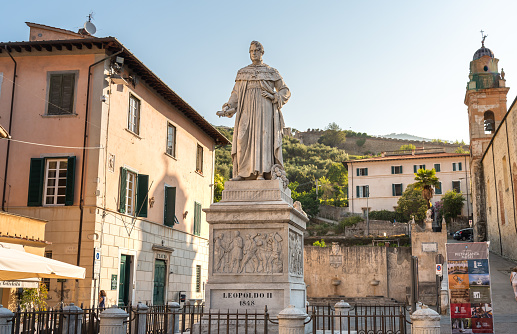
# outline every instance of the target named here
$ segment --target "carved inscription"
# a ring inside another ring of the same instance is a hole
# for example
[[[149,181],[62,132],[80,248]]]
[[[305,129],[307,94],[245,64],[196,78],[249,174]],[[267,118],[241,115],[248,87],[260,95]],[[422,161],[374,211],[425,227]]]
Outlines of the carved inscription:
[[[289,273],[302,276],[303,274],[303,252],[302,237],[301,235],[290,230],[289,233]]]
[[[214,231],[214,256],[213,269],[214,273],[226,273],[230,274],[243,273],[283,273],[282,248],[283,237],[277,232],[247,232],[244,239],[241,235],[240,231]]]

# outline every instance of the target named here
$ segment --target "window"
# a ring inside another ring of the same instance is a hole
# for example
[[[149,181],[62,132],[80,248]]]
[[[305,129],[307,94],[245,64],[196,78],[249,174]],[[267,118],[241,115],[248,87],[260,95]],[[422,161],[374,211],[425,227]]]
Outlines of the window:
[[[196,265],[196,287],[195,285],[196,292],[201,292],[201,265]]]
[[[148,197],[148,191],[149,175],[138,174],[123,167],[121,167],[120,186],[120,196],[119,212],[134,216],[143,217],[147,217]]]
[[[196,164],[196,172],[197,172],[201,174],[203,173],[203,147],[199,145],[197,145]]]
[[[201,204],[197,202],[195,202],[194,217],[194,234],[198,236],[200,235],[201,225]]]
[[[140,112],[140,100],[135,97],[136,96],[130,95],[129,103],[128,120],[128,130],[138,135],[139,134]]]
[[[461,191],[461,185],[460,181],[452,181],[452,189],[458,193],[462,192]]]
[[[75,171],[75,167],[76,157],[69,157],[65,158],[31,158],[29,177],[28,202],[28,206],[57,205],[64,205],[69,206],[73,205],[74,197]]]
[[[368,176],[368,168],[357,168],[356,171],[357,172],[357,176]]]
[[[369,197],[369,186],[367,185],[365,186],[356,186],[356,194],[357,198],[360,198]]]
[[[176,187],[170,187],[166,186],[165,189],[165,193],[164,224],[167,226],[173,227],[175,223],[179,223],[175,215],[176,193]]]
[[[438,195],[442,194],[442,186],[441,181],[440,183],[439,181],[437,186],[435,186],[435,194],[439,194]]]
[[[75,79],[76,73],[56,73],[54,74],[49,74],[49,90],[47,110],[47,115],[65,115],[74,113],[74,99]]]
[[[434,164],[434,168],[436,172],[440,172],[441,170],[441,165],[439,164]]]
[[[456,163],[451,164],[453,165],[453,171],[462,171],[462,163],[460,162]]]
[[[176,127],[169,123],[168,122],[167,130],[167,134],[166,153],[173,157],[176,157]]]
[[[391,166],[391,174],[402,174],[402,166]]]
[[[424,165],[414,165],[414,173],[417,173],[419,169],[426,169],[426,166]]]
[[[401,196],[403,191],[402,189],[402,185],[401,183],[399,184],[392,184],[392,195],[395,196]]]
[[[491,111],[489,110],[484,113],[484,134],[493,134],[495,131],[495,120],[494,113]]]

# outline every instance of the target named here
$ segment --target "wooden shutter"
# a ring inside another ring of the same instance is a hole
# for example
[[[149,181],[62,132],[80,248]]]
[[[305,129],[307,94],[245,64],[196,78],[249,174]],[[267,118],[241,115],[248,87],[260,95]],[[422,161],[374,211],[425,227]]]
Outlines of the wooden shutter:
[[[395,184],[392,184],[392,196],[396,196],[396,188]]]
[[[63,74],[50,74],[50,81],[47,114],[52,115],[69,114],[73,113],[73,107],[75,83],[75,73],[67,73]]]
[[[136,202],[137,206],[136,207],[137,217],[147,217],[148,209],[148,193],[149,175],[139,174],[137,176],[137,185]]]
[[[391,166],[391,174],[395,174],[395,166]]]
[[[452,164],[453,168],[453,171],[456,171],[456,163],[454,163]]]
[[[360,193],[359,186],[356,186],[356,197],[359,198],[360,197]]]
[[[76,158],[77,157],[73,156],[68,158],[67,165],[67,172],[66,189],[65,202],[65,206],[72,206],[74,201],[75,183],[75,172]]]
[[[359,173],[359,168],[356,168],[356,175],[359,176],[360,176]]]
[[[200,235],[201,219],[201,204],[197,202],[195,202],[194,221],[194,234],[196,235]]]
[[[365,176],[368,176],[368,168],[363,169],[365,170]]]
[[[28,197],[28,206],[41,206],[42,204],[43,189],[44,177],[44,173],[45,159],[41,158],[32,158],[30,164],[29,180]]]
[[[119,212],[124,213],[125,213],[126,197],[127,177],[127,169],[123,167],[121,167],[120,172],[120,184],[119,205]]]
[[[402,166],[398,167],[400,168],[400,174],[404,173],[403,172],[403,167]]]
[[[165,187],[165,195],[164,224],[167,226],[174,226],[175,220],[175,213],[176,191],[176,187]]]
[[[458,164],[458,170],[461,171],[462,171],[462,164],[460,161]]]
[[[414,173],[417,173],[417,165],[414,165]]]

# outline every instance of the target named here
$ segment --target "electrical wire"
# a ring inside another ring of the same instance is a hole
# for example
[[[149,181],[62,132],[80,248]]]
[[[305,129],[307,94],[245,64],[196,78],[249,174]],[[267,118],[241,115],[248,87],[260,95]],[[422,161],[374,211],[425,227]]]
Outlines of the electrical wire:
[[[16,142],[33,145],[41,146],[58,148],[73,149],[105,149],[101,146],[97,147],[80,147],[68,146],[54,145],[38,143],[31,142],[13,139],[14,138],[2,138],[4,139]]]

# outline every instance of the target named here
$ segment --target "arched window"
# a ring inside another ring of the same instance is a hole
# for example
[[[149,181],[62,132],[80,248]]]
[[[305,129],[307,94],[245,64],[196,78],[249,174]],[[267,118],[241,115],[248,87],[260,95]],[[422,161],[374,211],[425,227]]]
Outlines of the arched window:
[[[494,114],[493,112],[489,110],[484,113],[484,133],[487,134],[493,134],[495,130],[495,121]]]

